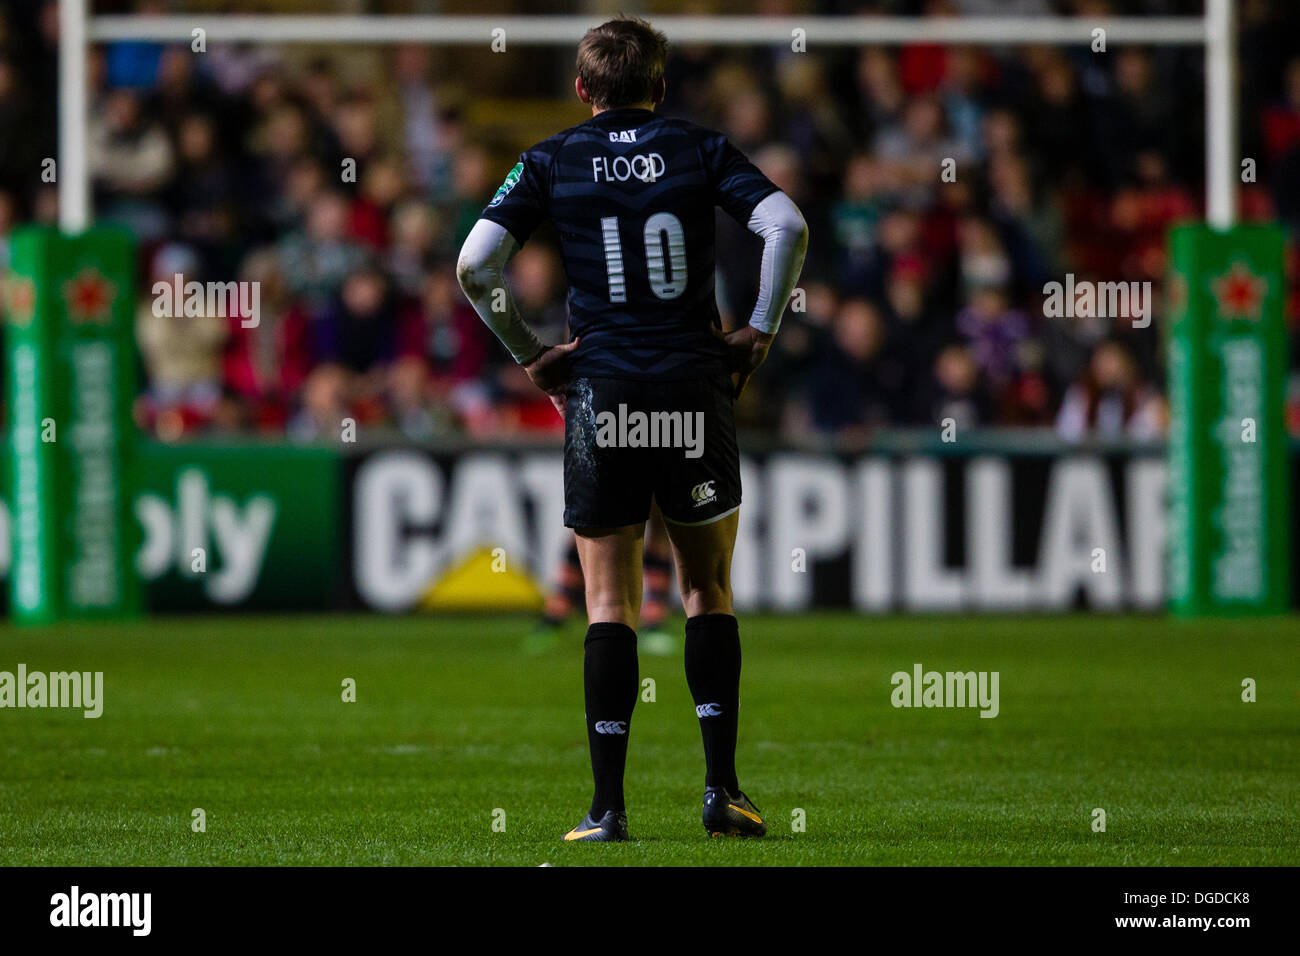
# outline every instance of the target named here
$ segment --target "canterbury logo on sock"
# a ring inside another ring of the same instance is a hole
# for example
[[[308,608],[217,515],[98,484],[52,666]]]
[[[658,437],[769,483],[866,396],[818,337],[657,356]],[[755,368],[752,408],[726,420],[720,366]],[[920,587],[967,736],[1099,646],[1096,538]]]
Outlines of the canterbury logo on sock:
[[[696,706],[697,717],[701,718],[721,716],[723,712],[721,706],[716,703],[707,703]]]
[[[597,721],[594,726],[595,730],[598,734],[610,734],[621,735],[626,734],[627,721]]]

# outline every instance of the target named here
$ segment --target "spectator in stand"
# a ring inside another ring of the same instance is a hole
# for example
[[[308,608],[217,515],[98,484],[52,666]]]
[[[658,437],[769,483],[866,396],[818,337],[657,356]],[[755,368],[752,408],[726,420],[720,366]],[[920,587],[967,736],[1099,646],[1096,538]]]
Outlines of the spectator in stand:
[[[892,195],[899,201],[912,208],[925,208],[931,201],[945,161],[953,160],[955,170],[965,166],[974,158],[964,144],[951,136],[941,100],[933,94],[926,94],[909,101],[900,124],[886,126],[877,133],[873,146],[876,157],[884,164]]]
[[[35,112],[35,104],[29,90],[25,89],[23,79],[15,64],[8,56],[0,55],[0,181],[6,190],[14,188],[13,198],[18,199],[17,188],[22,183],[39,182],[39,177],[33,175],[33,170],[40,170],[43,158],[52,155],[48,141],[43,149],[41,138],[32,127],[39,129]]]
[[[421,294],[426,276],[433,262],[436,237],[436,227],[432,210],[420,199],[404,199],[394,206],[389,218],[388,235],[392,238],[384,257],[385,267],[401,292],[406,296],[417,297]]]
[[[139,94],[129,89],[115,89],[106,96],[101,109],[91,111],[88,133],[91,173],[103,218],[120,222],[132,229],[141,240],[148,241],[161,238],[168,229],[169,220],[162,199],[175,171],[175,158],[171,140],[162,125],[145,116]]]
[[[219,115],[225,103],[208,75],[200,71],[197,65],[201,61],[187,45],[174,45],[164,48],[153,90],[147,92],[148,113],[161,122],[174,138],[185,118],[196,113]]]
[[[1269,105],[1264,111],[1261,124],[1266,156],[1269,163],[1276,163],[1300,145],[1300,55],[1288,61],[1284,72],[1282,94],[1280,99]]]
[[[415,184],[423,190],[428,190],[434,181],[437,168],[444,162],[445,145],[439,117],[439,97],[430,79],[430,49],[426,44],[412,44],[399,45],[394,53],[394,78],[402,114],[402,136],[404,153],[408,160]]]
[[[1265,112],[1262,131],[1271,173],[1268,178],[1272,183],[1272,198],[1279,216],[1290,229],[1293,236],[1300,236],[1300,55],[1289,61],[1285,70],[1283,100],[1274,104]]]
[[[429,427],[436,431],[448,431],[460,420],[471,433],[480,434],[490,431],[494,423],[487,369],[489,358],[496,353],[496,340],[486,328],[461,293],[451,261],[436,262],[424,278],[419,307],[402,326],[401,356],[403,387],[394,390],[405,396],[413,396],[415,380],[420,379],[420,392],[431,406]],[[409,423],[402,427],[405,432],[418,425],[419,412],[404,398],[399,400],[399,425],[404,417]]]
[[[1140,378],[1132,358],[1118,342],[1108,341],[1098,345],[1084,375],[1067,391],[1056,421],[1056,431],[1064,440],[1078,442],[1088,437],[1149,439],[1158,436],[1163,431],[1165,411],[1158,394]]]
[[[958,313],[956,323],[958,334],[970,349],[982,376],[997,396],[1013,387],[1022,370],[1021,347],[1030,337],[1030,323],[1026,313],[1009,305],[1005,287],[997,284],[982,284],[975,287],[969,295],[969,305]]]
[[[259,320],[256,326],[247,327],[237,319],[230,321],[230,338],[225,357],[225,380],[229,391],[243,406],[245,419],[259,430],[278,430],[285,426],[311,369],[312,358],[308,341],[308,316],[304,308],[291,298],[287,284],[279,269],[279,257],[272,248],[252,252],[244,261],[239,277],[241,281],[259,283]]]
[[[1105,160],[1108,185],[1118,185],[1129,179],[1133,151],[1153,151],[1166,156],[1176,156],[1184,152],[1170,90],[1156,81],[1155,65],[1149,51],[1126,45],[1115,52],[1114,92],[1094,114],[1096,139],[1090,144],[1093,150],[1100,150]]]
[[[812,367],[806,389],[809,419],[814,429],[848,447],[862,447],[872,429],[887,426],[895,421],[906,383],[905,369],[899,356],[888,348],[886,327],[876,306],[864,298],[845,300],[836,314],[829,339],[824,339],[820,354]]]
[[[969,215],[958,226],[958,250],[961,279],[967,288],[973,288],[994,286],[1009,289],[1016,278],[1012,262],[995,227],[988,219],[975,215]]]
[[[384,146],[381,141],[375,102],[368,92],[354,92],[337,103],[330,112],[323,112],[319,114],[323,120],[330,123],[333,134],[337,141],[340,159],[356,163],[356,174],[355,187],[362,186],[373,165],[384,157]],[[345,187],[352,185],[348,180],[344,180]]]
[[[196,315],[190,313],[187,295],[184,308],[176,309],[170,293],[156,298],[151,291],[159,281],[171,288],[179,275],[183,284],[203,280],[198,253],[183,244],[175,243],[162,246],[154,255],[149,276],[150,295],[139,304],[135,324],[136,337],[150,385],[140,415],[165,439],[177,439],[185,432],[210,422],[222,397],[222,348],[228,336],[228,318],[203,311]]]
[[[408,188],[402,164],[396,158],[387,156],[374,159],[369,163],[362,178],[359,192],[350,209],[348,235],[367,246],[372,253],[380,253],[388,247],[390,241],[389,224],[395,205],[407,193]]]
[[[942,428],[951,422],[959,434],[971,429],[987,425],[993,421],[993,403],[981,375],[979,367],[969,347],[959,344],[949,344],[940,350],[934,360],[932,384],[924,391],[924,404],[920,410],[919,421]]]
[[[856,67],[856,76],[859,104],[859,120],[856,131],[861,138],[865,139],[875,131],[897,122],[902,115],[907,99],[899,77],[894,53],[886,48],[872,46],[859,51]]]
[[[276,76],[272,74],[260,79],[254,88],[258,114],[248,139],[244,174],[247,205],[259,221],[261,236],[269,240],[300,226],[309,204],[319,193],[327,181],[322,161],[313,155],[306,117],[300,108],[286,102]]]
[[[351,417],[351,405],[348,395],[348,376],[339,365],[325,364],[314,368],[304,382],[301,392],[301,408],[290,421],[287,430],[290,437],[301,442],[336,440],[343,434],[344,419]]]
[[[770,130],[771,114],[767,96],[755,85],[748,85],[727,101],[722,116],[723,128],[734,145],[747,155],[751,155],[771,142]]]
[[[267,241],[276,241],[283,238],[285,234],[302,229],[307,222],[309,212],[316,204],[317,199],[327,192],[326,172],[320,163],[314,158],[303,156],[287,169],[282,191],[278,195],[273,207],[265,211],[272,220],[271,224],[273,231]]]
[[[1037,70],[1035,96],[1028,109],[1028,125],[1034,130],[1038,153],[1045,170],[1050,170],[1054,181],[1075,187],[1089,174],[1088,159],[1089,110],[1079,86],[1076,71],[1064,53],[1054,51]]]
[[[361,268],[367,257],[364,249],[347,234],[349,206],[343,194],[333,191],[322,191],[314,199],[308,210],[305,230],[287,235],[279,244],[280,272],[287,279],[291,293],[302,298],[309,311],[316,313],[324,309],[337,294],[346,277]]]
[[[853,149],[853,140],[828,88],[824,65],[821,60],[799,55],[785,57],[779,62],[777,77],[783,140],[798,152],[803,171],[802,176],[817,196],[832,195],[838,187],[843,164],[841,157]]]
[[[884,299],[891,339],[906,346],[899,350],[906,365],[908,381],[925,382],[931,374],[935,357],[942,346],[953,339],[956,334],[950,312],[935,307],[927,285],[927,274],[923,258],[915,253],[896,257],[890,269]],[[919,412],[921,422],[929,422],[926,414],[913,403],[905,403],[901,408],[907,422],[915,421]]]
[[[875,259],[878,239],[877,230],[886,208],[884,197],[885,171],[870,153],[858,153],[850,159],[844,173],[843,197],[833,206],[831,214],[836,251],[832,275],[839,284],[851,290],[865,291],[871,286],[871,277],[878,264]]]
[[[392,364],[398,357],[402,323],[408,319],[407,307],[394,292],[385,273],[374,261],[368,261],[349,271],[336,297],[324,310],[311,316],[307,336],[314,365],[334,365],[345,372],[347,394],[359,422],[372,423],[381,417],[382,396]]]
[[[979,158],[981,150],[980,133],[983,115],[980,90],[986,67],[984,56],[973,48],[960,47],[947,51],[945,72],[939,91],[940,98],[952,136],[966,156],[972,159]]]
[[[1059,213],[1052,202],[1038,194],[1031,180],[1028,163],[1021,157],[1002,153],[988,163],[988,173],[990,217],[1015,263],[1015,272],[1029,289],[1038,288],[1050,277],[1059,274],[1060,270],[1055,252],[1064,246],[1064,227]]]
[[[239,222],[235,199],[237,193],[235,172],[226,157],[219,152],[216,143],[216,127],[212,116],[204,113],[191,113],[182,118],[177,134],[178,170],[167,197],[169,211],[176,236],[199,249],[213,267],[234,266],[226,259],[236,238]]]
[[[496,187],[489,172],[489,161],[486,151],[478,146],[468,146],[456,153],[452,163],[450,196],[441,204],[444,231],[441,237],[441,251],[452,256],[457,254],[461,245]]]

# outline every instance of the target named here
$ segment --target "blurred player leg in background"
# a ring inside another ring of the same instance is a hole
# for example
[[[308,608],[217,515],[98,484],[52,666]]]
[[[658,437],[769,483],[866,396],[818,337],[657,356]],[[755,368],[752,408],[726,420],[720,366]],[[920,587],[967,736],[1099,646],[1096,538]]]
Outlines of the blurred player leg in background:
[[[523,650],[529,654],[543,654],[560,643],[560,631],[567,622],[585,609],[584,582],[578,551],[576,535],[571,534],[568,546],[558,567],[555,579],[545,596],[542,615],[535,626],[524,639]]]
[[[559,628],[574,615],[584,610],[584,582],[578,552],[576,536],[572,534],[553,587],[546,595],[543,612],[539,627],[550,629]]]
[[[654,503],[646,531],[644,559],[643,591],[644,595],[640,617],[639,648],[645,653],[657,656],[670,656],[676,653],[679,642],[664,628],[664,622],[672,611],[672,587],[673,569],[670,539],[658,506]]]
[[[671,542],[656,504],[652,510],[645,536],[643,587],[644,596],[640,616],[639,647],[645,653],[657,656],[671,656],[678,651],[678,641],[663,625],[674,609],[672,591],[673,571]],[[571,619],[585,610],[584,583],[575,535],[570,541],[552,587],[546,595],[542,616],[533,632],[526,638],[525,649],[531,653],[541,653],[556,645],[559,640],[558,631]]]

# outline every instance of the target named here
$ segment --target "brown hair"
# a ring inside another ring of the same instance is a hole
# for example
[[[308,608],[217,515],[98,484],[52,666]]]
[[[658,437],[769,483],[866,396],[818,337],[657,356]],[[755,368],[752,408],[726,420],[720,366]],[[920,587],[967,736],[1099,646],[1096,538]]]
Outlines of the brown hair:
[[[651,101],[655,85],[663,75],[667,52],[667,41],[664,34],[656,30],[646,20],[636,17],[621,17],[606,22],[588,31],[580,42],[577,57],[577,72],[594,105],[600,109],[624,107]]]

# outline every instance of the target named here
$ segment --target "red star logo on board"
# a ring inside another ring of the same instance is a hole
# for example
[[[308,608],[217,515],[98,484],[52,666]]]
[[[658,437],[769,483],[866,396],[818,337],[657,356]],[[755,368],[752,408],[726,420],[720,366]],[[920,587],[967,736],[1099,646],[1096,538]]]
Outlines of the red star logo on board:
[[[1232,264],[1228,271],[1211,281],[1212,287],[1217,306],[1218,318],[1225,320],[1259,320],[1262,315],[1262,305],[1268,291],[1268,281],[1251,270],[1244,262],[1238,260]]]
[[[25,326],[30,323],[34,315],[36,297],[35,282],[27,277],[11,275],[5,283],[5,304],[8,321],[15,326]]]
[[[63,295],[67,304],[69,320],[75,324],[97,323],[108,324],[111,320],[111,309],[117,294],[117,288],[93,267],[87,267],[63,285]]]

